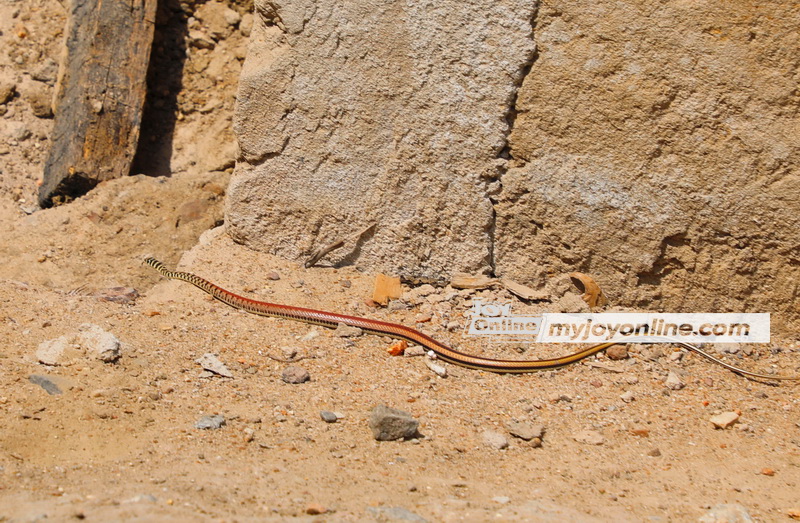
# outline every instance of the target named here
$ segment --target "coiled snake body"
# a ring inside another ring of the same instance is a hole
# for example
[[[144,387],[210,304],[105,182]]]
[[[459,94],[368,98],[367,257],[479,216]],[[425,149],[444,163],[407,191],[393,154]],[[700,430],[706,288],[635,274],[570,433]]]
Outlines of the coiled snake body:
[[[496,359],[466,354],[452,348],[416,330],[399,324],[323,311],[258,301],[235,294],[191,273],[170,270],[155,258],[149,257],[143,261],[155,269],[165,277],[190,283],[227,305],[257,315],[281,318],[335,328],[341,323],[377,335],[403,339],[421,346],[433,352],[441,359],[450,363],[469,368],[500,373],[524,373],[554,369],[575,363],[600,352],[618,343],[614,342],[601,343],[568,355],[551,359],[533,360],[516,360]],[[744,370],[719,360],[693,345],[675,339],[674,343],[699,354],[715,363],[743,376],[768,380],[798,380],[800,377],[776,376],[760,374]]]

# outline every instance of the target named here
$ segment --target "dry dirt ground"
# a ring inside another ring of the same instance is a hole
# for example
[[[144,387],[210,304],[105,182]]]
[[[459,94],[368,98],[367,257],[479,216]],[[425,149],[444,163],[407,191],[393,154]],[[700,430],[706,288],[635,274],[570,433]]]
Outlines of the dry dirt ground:
[[[508,357],[543,357],[572,348],[480,344],[446,325],[460,321],[474,298],[512,303],[515,311],[536,312],[563,302],[526,305],[500,290],[464,291],[442,288],[421,298],[408,286],[399,306],[377,309],[367,305],[375,275],[356,266],[303,268],[301,262],[250,252],[228,240],[221,224],[228,165],[190,159],[199,153],[191,131],[228,122],[229,83],[220,80],[220,94],[188,74],[179,96],[171,177],[135,176],[106,183],[71,204],[35,213],[32,204],[52,121],[34,117],[28,95],[53,87],[32,77],[32,71],[57,51],[64,11],[57,2],[5,2],[0,5],[0,80],[16,85],[0,116],[0,338],[0,520],[278,521],[292,519],[315,521],[609,521],[696,521],[720,504],[760,521],[786,521],[800,509],[800,384],[751,382],[689,354],[674,358],[672,349],[631,348],[629,358],[611,362],[603,354],[591,360],[612,370],[580,364],[552,372],[518,376],[498,375],[449,366],[447,378],[434,375],[422,357],[389,357],[390,340],[368,335],[345,339],[324,328],[245,314],[214,301],[188,284],[165,280],[140,261],[148,253],[256,299],[324,309],[414,325],[428,333],[466,351]],[[82,324],[95,324],[121,340],[121,358],[110,364],[74,347],[53,367],[36,361],[39,344],[76,333]],[[797,338],[782,338],[722,357],[745,368],[789,374],[800,372],[800,345]],[[405,410],[418,419],[420,436],[409,441],[377,442],[366,423],[371,409],[378,403]],[[220,36],[230,50],[225,60],[201,49],[189,52],[189,63],[221,61],[235,74],[242,33]],[[286,384],[280,377],[289,364],[273,360],[296,350],[312,379],[302,384]],[[545,426],[541,447],[513,436],[507,428],[514,422]],[[234,377],[204,376],[196,360],[208,352],[218,356]],[[103,300],[105,288],[134,287],[140,296],[128,304]],[[716,413],[739,411],[739,421],[729,429],[715,429],[709,421]],[[227,423],[214,431],[194,428],[200,417],[221,414]],[[44,376],[60,387],[61,394],[50,394],[30,376]],[[206,114],[188,105],[194,96],[201,109],[207,96],[221,102]],[[677,390],[664,385],[670,369],[686,384]],[[340,413],[339,421],[327,424],[319,417],[322,410]],[[206,22],[188,21],[202,31]]]

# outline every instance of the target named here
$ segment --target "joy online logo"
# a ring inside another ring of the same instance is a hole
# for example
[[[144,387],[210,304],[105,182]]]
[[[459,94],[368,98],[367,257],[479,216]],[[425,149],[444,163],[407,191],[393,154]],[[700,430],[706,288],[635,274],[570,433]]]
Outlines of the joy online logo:
[[[467,335],[478,336],[492,336],[498,339],[512,339],[533,342],[599,343],[610,341],[634,342],[641,341],[666,343],[677,340],[688,342],[745,342],[762,343],[769,342],[770,324],[770,313],[608,313],[586,314],[550,313],[528,316],[515,316],[511,314],[511,304],[488,304],[476,299],[469,313],[471,318],[466,330]]]

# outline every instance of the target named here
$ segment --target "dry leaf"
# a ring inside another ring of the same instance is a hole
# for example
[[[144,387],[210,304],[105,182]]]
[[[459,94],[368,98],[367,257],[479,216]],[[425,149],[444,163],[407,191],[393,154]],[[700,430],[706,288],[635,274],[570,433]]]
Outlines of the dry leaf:
[[[504,280],[500,282],[508,291],[522,299],[527,300],[539,301],[544,300],[550,300],[550,295],[546,292],[541,290],[537,290],[510,280]]]
[[[386,305],[390,299],[398,299],[402,294],[400,278],[388,276],[384,274],[377,274],[376,277],[374,290],[372,300],[382,305]]]
[[[391,356],[399,356],[403,355],[409,344],[404,340],[400,340],[391,345],[387,350]]]
[[[473,276],[466,273],[454,273],[449,284],[454,288],[461,289],[485,289],[499,282],[498,280],[484,275]]]
[[[577,272],[569,273],[569,276],[577,287],[583,292],[582,299],[587,303],[590,308],[600,307],[606,305],[608,301],[603,292],[593,278],[583,273]]]

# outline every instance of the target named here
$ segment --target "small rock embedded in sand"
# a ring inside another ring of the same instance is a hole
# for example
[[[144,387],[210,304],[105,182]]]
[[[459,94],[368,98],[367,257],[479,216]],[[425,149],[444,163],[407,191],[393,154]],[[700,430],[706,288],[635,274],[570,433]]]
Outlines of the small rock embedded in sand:
[[[320,415],[321,419],[327,423],[334,423],[338,421],[338,417],[334,412],[328,411],[324,411],[324,410],[319,413],[321,414]]]
[[[379,441],[388,441],[412,438],[417,432],[419,422],[413,418],[410,413],[382,405],[377,405],[371,412],[369,418],[369,425],[372,430],[374,438]]]
[[[418,346],[414,346],[407,348],[404,352],[404,356],[411,357],[423,356],[427,353],[424,347]]]
[[[320,504],[316,503],[311,503],[306,506],[305,513],[309,515],[317,515],[324,514],[329,510]]]
[[[485,430],[482,434],[482,438],[485,444],[490,447],[496,450],[502,450],[508,447],[509,445],[508,439],[502,434],[498,432],[490,430]]]
[[[79,327],[79,333],[76,341],[87,351],[95,355],[96,358],[105,363],[111,363],[117,361],[120,356],[120,341],[112,334],[106,331],[97,325],[91,324],[84,324]]]
[[[219,415],[207,415],[200,418],[195,424],[195,428],[202,430],[207,430],[211,429],[215,430],[220,428],[226,424],[225,416]]]
[[[670,371],[664,383],[668,389],[675,390],[679,390],[685,387],[685,385],[681,379],[674,371]]]
[[[349,326],[343,323],[339,323],[333,334],[336,336],[349,338],[350,337],[356,337],[362,335],[363,332],[360,328]]]
[[[648,451],[647,455],[651,457],[659,457],[662,455],[661,451],[657,448],[651,449],[653,450]]]
[[[277,281],[281,279],[281,278],[278,272],[274,271],[270,271],[266,276],[266,278],[273,281]]]
[[[446,367],[433,362],[429,359],[424,359],[425,363],[428,368],[437,375],[445,379],[448,375]]]
[[[43,364],[53,366],[59,365],[64,363],[65,357],[69,350],[75,347],[72,342],[73,337],[64,335],[60,337],[42,342],[38,347],[36,353],[37,360]]]
[[[745,507],[740,504],[720,504],[711,508],[708,512],[698,519],[698,523],[745,523],[754,521]]]
[[[738,413],[734,412],[726,412],[713,416],[710,421],[713,425],[715,429],[726,429],[730,427],[737,422],[740,417]]]
[[[43,388],[48,394],[53,395],[57,395],[62,394],[62,391],[58,385],[53,381],[49,377],[40,375],[30,375],[29,380],[30,382]]]
[[[573,436],[574,440],[580,443],[588,444],[593,445],[602,445],[604,442],[604,438],[599,432],[591,430],[585,430],[579,432]]]
[[[605,353],[608,358],[612,360],[620,360],[624,359],[628,357],[628,349],[626,345],[615,345],[606,349]]]
[[[290,366],[285,369],[282,373],[282,380],[287,383],[292,384],[300,384],[306,382],[310,380],[310,375],[307,370],[303,368],[294,366]]]
[[[213,373],[224,377],[233,378],[233,375],[223,362],[218,359],[213,353],[207,353],[196,360],[196,363],[200,364],[202,368]]]
[[[626,392],[621,395],[620,394],[620,398],[624,403],[629,403],[635,400],[635,396],[633,392],[631,391],[626,391]]]
[[[402,507],[367,507],[367,511],[376,516],[379,521],[402,521],[422,523],[427,523],[428,520]]]
[[[540,424],[532,424],[524,422],[511,422],[506,427],[510,434],[526,441],[530,441],[536,438],[542,439],[544,432],[544,425]]]
[[[114,287],[101,290],[93,293],[92,296],[104,301],[122,304],[131,304],[140,296],[137,290],[131,287],[126,287],[122,286],[120,287]]]

